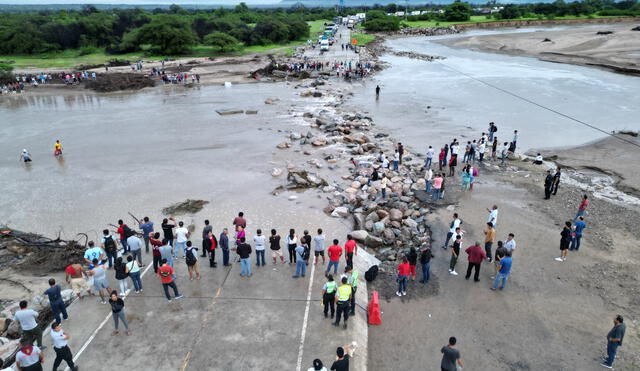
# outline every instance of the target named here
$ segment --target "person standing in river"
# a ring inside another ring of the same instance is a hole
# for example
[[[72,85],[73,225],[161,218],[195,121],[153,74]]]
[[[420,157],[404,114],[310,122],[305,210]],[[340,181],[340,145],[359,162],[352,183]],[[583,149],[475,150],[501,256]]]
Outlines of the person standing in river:
[[[379,97],[381,89],[379,85],[377,85],[375,89],[376,97],[377,98]],[[344,50],[344,46],[343,44],[343,48]]]

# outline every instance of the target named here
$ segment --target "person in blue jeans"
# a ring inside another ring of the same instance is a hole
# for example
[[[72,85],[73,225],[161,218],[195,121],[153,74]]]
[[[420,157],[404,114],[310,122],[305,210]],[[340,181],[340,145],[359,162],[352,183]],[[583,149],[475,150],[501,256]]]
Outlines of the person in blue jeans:
[[[574,224],[575,230],[575,236],[571,244],[570,250],[579,250],[583,231],[586,227],[586,223],[584,222],[584,218],[585,217],[582,216],[578,217],[578,221]]]
[[[423,275],[421,280],[419,282],[424,284],[424,283],[428,282],[430,278],[430,274],[429,269],[430,271],[431,258],[434,257],[431,251],[429,246],[425,244],[421,249],[422,250],[420,258],[420,262],[422,267],[422,271]]]
[[[134,288],[135,293],[138,293],[142,291],[141,273],[139,264],[130,254],[127,258],[126,271],[133,282]]]
[[[613,364],[615,359],[618,347],[622,345],[623,340],[626,328],[623,317],[621,315],[617,315],[614,319],[614,327],[610,331],[607,336],[607,356],[602,358],[603,362],[601,366],[611,369],[613,368]]]
[[[61,313],[64,320],[68,320],[68,316],[63,299],[61,295],[61,289],[59,285],[57,285],[55,279],[51,278],[48,282],[51,287],[43,293],[48,296],[52,312],[56,322],[58,325],[61,321],[60,315]]]
[[[240,258],[241,267],[241,271],[240,275],[243,277],[249,277],[252,275],[251,270],[251,264],[250,255],[252,251],[251,246],[245,242],[245,237],[241,237],[240,242],[237,247],[237,253]]]
[[[492,291],[498,289],[502,290],[506,287],[506,283],[511,269],[512,264],[511,251],[508,251],[505,256],[501,259],[498,265],[498,272],[496,276],[494,284],[491,288]]]
[[[301,244],[303,245],[299,245],[295,248],[296,258],[296,270],[295,275],[291,276],[294,278],[303,277],[305,277],[306,271],[306,262],[304,258],[304,254],[308,247],[306,244]]]

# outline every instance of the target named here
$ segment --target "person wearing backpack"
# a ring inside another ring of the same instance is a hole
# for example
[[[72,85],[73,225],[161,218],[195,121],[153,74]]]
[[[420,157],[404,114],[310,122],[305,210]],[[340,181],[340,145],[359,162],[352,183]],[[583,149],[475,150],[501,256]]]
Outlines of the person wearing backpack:
[[[295,250],[296,258],[296,273],[291,277],[296,278],[301,276],[305,278],[306,270],[306,260],[309,256],[309,249],[305,242],[303,244],[296,246]]]
[[[185,260],[188,270],[190,280],[193,280],[193,274],[195,273],[197,280],[200,280],[200,276],[199,265],[197,256],[197,252],[198,248],[193,246],[191,241],[189,239],[186,243],[186,249]]]
[[[143,292],[142,288],[141,275],[140,266],[136,260],[131,255],[127,257],[126,272],[132,280],[134,287],[135,293]]]
[[[117,245],[116,240],[110,233],[108,229],[104,229],[103,234],[104,236],[101,241],[101,248],[105,251],[108,261],[108,267],[111,269],[117,257]]]
[[[172,300],[169,294],[169,287],[173,288],[175,299],[179,299],[183,297],[183,295],[179,294],[178,289],[174,281],[175,272],[172,267],[167,264],[167,259],[162,259],[162,266],[158,270],[157,274],[160,278],[164,291],[166,297],[168,301]]]
[[[127,242],[127,238],[134,234],[134,233],[121,219],[119,220],[118,221],[118,226],[117,233],[118,233],[120,237],[120,241],[123,248],[123,253],[128,253],[129,249]]]

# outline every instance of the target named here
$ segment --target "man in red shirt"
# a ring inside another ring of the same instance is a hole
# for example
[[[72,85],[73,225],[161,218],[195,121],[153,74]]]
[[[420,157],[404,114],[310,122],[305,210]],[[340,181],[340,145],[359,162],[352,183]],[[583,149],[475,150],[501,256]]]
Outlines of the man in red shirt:
[[[158,270],[157,275],[160,277],[167,300],[170,301],[172,300],[169,294],[168,288],[170,287],[174,290],[175,299],[179,299],[184,296],[179,294],[178,289],[174,281],[174,277],[175,273],[172,267],[168,265],[166,259],[162,259],[162,266]]]
[[[123,220],[118,220],[118,224],[117,233],[119,234],[121,243],[123,250],[123,254],[128,252],[129,250],[128,243],[127,245],[127,240],[128,236],[125,235],[125,230],[124,228],[128,225],[124,224]]]
[[[155,232],[151,238],[150,237],[149,241],[152,246],[153,265],[154,269],[154,273],[158,273],[158,267],[160,266],[161,258],[161,254],[159,249],[162,245],[162,242],[159,240],[160,234],[159,232]]]
[[[236,232],[239,226],[243,228],[244,229],[246,229],[247,222],[246,221],[243,216],[244,216],[244,213],[243,212],[239,212],[238,216],[235,218],[234,219],[232,224],[235,226]]]
[[[484,250],[480,245],[480,242],[476,241],[474,245],[467,248],[465,251],[468,255],[468,265],[467,272],[465,278],[468,280],[471,274],[472,269],[475,269],[474,279],[475,283],[479,281],[479,272],[481,263],[487,258],[486,254]]]
[[[345,251],[346,253],[345,258],[347,266],[349,266],[353,267],[353,260],[354,252],[357,257],[357,245],[355,239],[354,241],[352,237],[349,233],[349,235],[347,235],[347,241],[345,244]]]
[[[336,239],[333,240],[333,245],[329,247],[328,252],[329,257],[330,261],[325,272],[325,276],[328,274],[332,266],[334,267],[334,271],[333,275],[336,276],[337,274],[339,264],[339,260],[343,250],[341,246],[338,245],[339,241]]]
[[[583,199],[580,204],[579,207],[578,211],[574,219],[574,223],[580,216],[584,216],[586,210],[589,204],[588,196],[585,194],[584,196],[583,194]]]
[[[401,264],[399,264],[397,269],[398,271],[398,290],[395,295],[401,296],[406,295],[407,280],[410,274],[410,265],[407,258],[404,257]]]

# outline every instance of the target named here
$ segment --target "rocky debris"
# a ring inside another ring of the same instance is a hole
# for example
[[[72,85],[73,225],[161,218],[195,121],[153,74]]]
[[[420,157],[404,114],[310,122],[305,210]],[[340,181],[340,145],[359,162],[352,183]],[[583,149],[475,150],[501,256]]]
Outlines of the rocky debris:
[[[296,171],[289,171],[286,179],[290,182],[286,188],[291,189],[302,189],[323,187],[328,185],[326,181],[316,175],[303,170]]]
[[[291,140],[298,140],[302,138],[302,135],[300,133],[296,132],[292,132],[289,136]]]
[[[449,27],[437,27],[415,28],[405,28],[401,29],[397,32],[399,35],[428,36],[436,36],[441,35],[456,34],[460,32],[454,25]]]
[[[287,149],[291,147],[292,145],[292,143],[288,142],[282,142],[275,146],[279,149]]]
[[[137,90],[148,87],[152,87],[156,84],[154,80],[145,75],[133,73],[110,73],[106,74],[100,74],[96,80],[90,80],[85,83],[85,88],[100,92],[112,92],[124,90]]]
[[[175,215],[190,214],[194,214],[198,212],[203,209],[204,205],[208,204],[210,201],[200,200],[196,200],[188,199],[182,202],[177,203],[162,209],[162,213],[166,215]]]
[[[252,115],[257,114],[258,112],[258,110],[245,110],[245,114]]]
[[[223,109],[221,110],[216,110],[217,113],[222,116],[231,115],[240,114],[244,113],[244,110],[230,109]]]
[[[548,38],[546,38],[541,41],[543,42],[552,42],[552,40]]]
[[[331,214],[332,217],[339,217],[344,218],[350,215],[349,210],[347,207],[339,206],[341,207],[336,207]]]
[[[266,104],[270,104],[270,105],[274,104],[281,99],[274,97],[269,97],[271,98],[267,98],[264,102]]]
[[[418,53],[413,52],[401,51],[391,51],[390,54],[392,54],[396,56],[404,57],[426,61],[431,61],[439,59],[445,59],[445,57],[439,56],[435,56]]]
[[[304,114],[303,112],[303,117],[306,118],[312,118],[315,116],[310,112],[305,112]]]
[[[280,176],[283,172],[283,170],[279,168],[273,168],[271,172],[272,177],[276,177]]]
[[[607,30],[608,31],[598,31],[597,30],[596,35],[604,35],[613,34],[614,32],[615,31],[611,31]]]
[[[631,31],[640,31],[640,26],[638,26],[633,28],[632,27]]]

